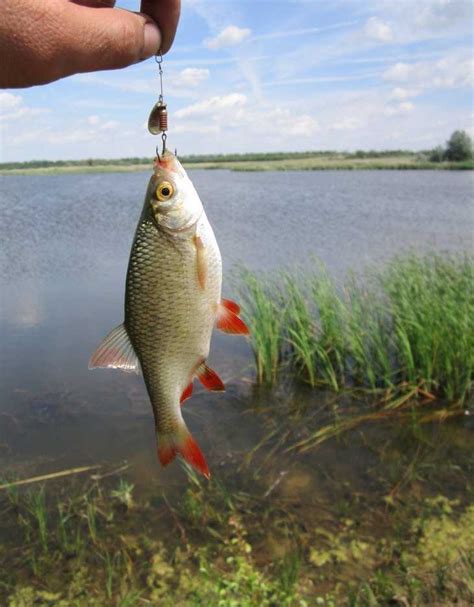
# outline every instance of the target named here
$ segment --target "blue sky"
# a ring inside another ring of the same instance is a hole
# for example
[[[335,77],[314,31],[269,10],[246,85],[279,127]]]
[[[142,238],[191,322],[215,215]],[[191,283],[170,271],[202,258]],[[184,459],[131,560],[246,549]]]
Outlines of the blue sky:
[[[164,90],[169,109],[169,148],[177,147],[180,154],[328,149],[339,150],[404,148],[425,149],[444,142],[455,128],[466,129],[473,135],[473,78],[472,31],[473,5],[472,0],[297,0],[293,1],[263,0],[183,0],[182,15],[174,46],[164,59]],[[100,157],[151,156],[158,141],[146,129],[147,116],[158,95],[158,73],[153,59],[123,70],[78,75],[46,86],[0,92],[2,160],[65,159]],[[118,1],[117,6],[137,10],[138,2]]]

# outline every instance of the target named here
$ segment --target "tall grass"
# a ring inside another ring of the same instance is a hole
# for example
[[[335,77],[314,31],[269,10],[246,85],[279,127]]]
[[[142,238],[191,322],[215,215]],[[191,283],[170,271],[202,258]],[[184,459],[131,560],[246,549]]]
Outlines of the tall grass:
[[[250,327],[259,383],[274,383],[282,372],[290,369],[293,376],[314,386],[324,386],[336,391],[355,386],[374,391],[407,392],[416,387],[422,394],[446,397],[450,402],[462,402],[471,390],[474,371],[474,264],[472,258],[434,255],[419,257],[412,254],[392,260],[382,271],[371,271],[358,278],[351,276],[340,289],[321,264],[316,263],[312,272],[261,277],[248,271],[243,272],[244,313]]]
[[[393,321],[393,340],[400,364],[397,379],[422,386],[427,392],[441,392],[450,400],[461,398],[470,390],[474,369],[474,264],[468,258],[457,259],[435,256],[421,261],[413,257],[402,259],[389,266],[381,278],[383,288],[388,298],[390,315]]]
[[[255,358],[258,382],[272,384],[276,379],[280,361],[283,336],[284,304],[279,295],[275,283],[260,278],[251,272],[244,270],[242,276],[245,287],[242,291],[243,303],[245,309],[249,327],[252,337],[252,345]]]

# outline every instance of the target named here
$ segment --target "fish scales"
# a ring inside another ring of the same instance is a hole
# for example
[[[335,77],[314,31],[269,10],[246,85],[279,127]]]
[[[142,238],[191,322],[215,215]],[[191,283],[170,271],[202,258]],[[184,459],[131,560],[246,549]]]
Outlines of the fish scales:
[[[210,338],[215,320],[215,310],[220,300],[221,286],[221,259],[218,247],[207,219],[203,213],[199,222],[198,231],[204,236],[210,260],[206,288],[201,290],[196,277],[196,249],[189,235],[172,237],[165,232],[157,230],[145,207],[133,244],[127,276],[125,321],[131,341],[140,360],[144,377],[153,407],[158,432],[165,433],[171,432],[181,417],[179,398],[191,379],[191,373],[200,361],[205,360],[209,353]],[[164,406],[170,401],[177,402],[175,407]]]

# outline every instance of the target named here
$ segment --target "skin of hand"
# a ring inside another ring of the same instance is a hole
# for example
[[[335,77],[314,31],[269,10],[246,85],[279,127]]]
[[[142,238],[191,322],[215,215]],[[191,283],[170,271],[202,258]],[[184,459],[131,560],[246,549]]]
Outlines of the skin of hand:
[[[50,82],[77,73],[120,68],[136,63],[161,51],[164,55],[171,46],[175,35],[180,13],[180,0],[142,0],[140,14],[114,7],[115,0],[0,0],[0,88],[26,87]]]

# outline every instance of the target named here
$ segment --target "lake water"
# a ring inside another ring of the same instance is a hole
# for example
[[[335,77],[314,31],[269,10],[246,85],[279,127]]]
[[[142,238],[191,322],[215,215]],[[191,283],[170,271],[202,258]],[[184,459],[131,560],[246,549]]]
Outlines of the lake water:
[[[0,454],[4,465],[43,461],[46,468],[121,458],[144,460],[149,475],[170,475],[156,467],[151,412],[141,379],[112,371],[87,371],[87,360],[101,338],[122,320],[123,290],[129,250],[149,175],[140,173],[0,177],[1,255],[1,311]],[[220,245],[224,263],[226,295],[232,295],[232,273],[240,263],[259,271],[297,264],[311,264],[312,255],[320,256],[334,276],[341,278],[349,268],[360,269],[369,264],[380,264],[406,249],[446,251],[473,250],[473,176],[472,172],[364,171],[247,173],[193,170],[190,175],[202,199]],[[248,344],[241,338],[215,335],[210,361],[229,384],[225,397],[199,393],[186,408],[197,434],[204,433],[204,445],[218,460],[229,445],[239,451],[251,445],[256,433],[255,424],[243,422],[240,413],[251,403],[248,380],[242,382],[252,360]],[[235,424],[241,425],[243,431],[235,433]]]

